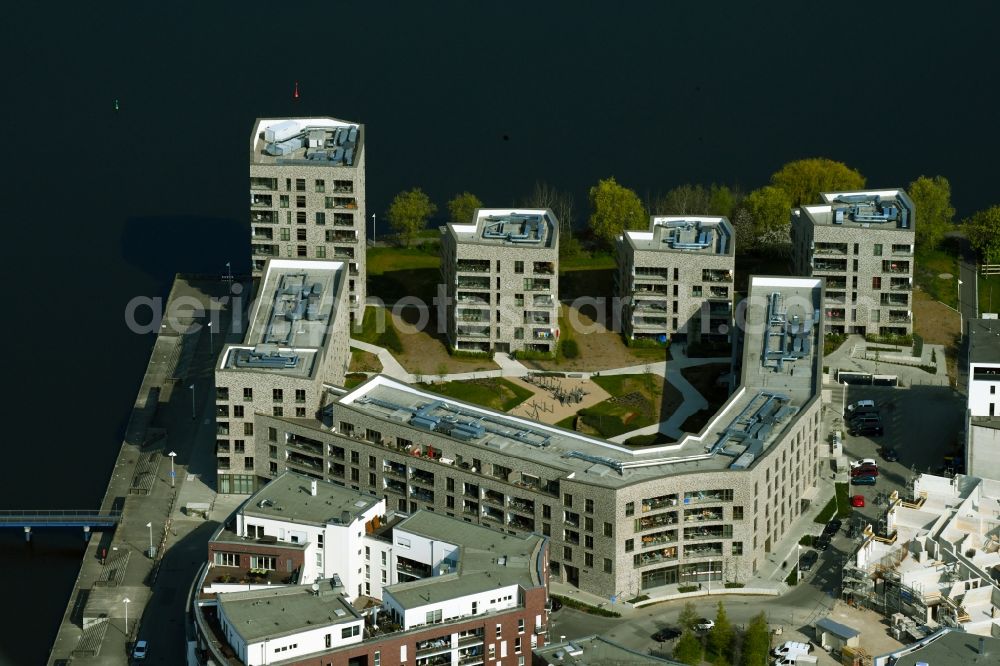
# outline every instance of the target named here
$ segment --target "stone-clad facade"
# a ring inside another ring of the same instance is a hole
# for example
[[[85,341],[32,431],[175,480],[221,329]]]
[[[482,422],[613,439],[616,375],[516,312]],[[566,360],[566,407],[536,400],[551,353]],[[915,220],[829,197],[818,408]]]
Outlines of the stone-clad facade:
[[[733,280],[735,265],[735,236],[728,220],[722,217],[676,216],[652,216],[649,231],[626,231],[617,241],[616,293],[620,301],[625,334],[631,339],[685,336],[687,340],[726,339],[732,324]]]
[[[476,352],[514,352],[522,350],[544,353],[554,352],[557,346],[559,301],[558,292],[558,222],[550,209],[478,209],[469,225],[448,224],[441,228],[441,272],[447,298],[447,333],[452,349]]]
[[[823,307],[827,333],[907,336],[912,334],[912,288],[914,268],[915,212],[913,203],[901,189],[824,193],[822,204],[803,206],[792,211],[792,241],[794,269],[797,274],[826,278],[826,299]]]
[[[254,423],[263,445],[257,454],[276,464],[279,475],[286,469],[339,483],[386,499],[388,509],[406,513],[428,509],[513,533],[539,532],[551,538],[550,557],[552,576],[601,596],[644,594],[663,586],[747,581],[812,498],[820,469],[820,394],[822,347],[815,338],[797,365],[774,368],[761,365],[760,336],[749,336],[744,354],[742,385],[702,431],[673,445],[635,451],[559,429],[467,405],[379,377],[346,394],[330,395],[319,422],[257,415]],[[409,397],[414,405],[454,404],[457,414],[475,413],[498,434],[476,439],[426,429],[400,407]],[[800,305],[796,321],[820,308],[822,289],[820,280],[774,278],[751,292],[751,302],[760,302],[779,290],[799,289]],[[742,423],[772,423],[756,447],[753,435],[730,433]],[[763,306],[748,307],[748,328],[764,326]],[[773,402],[774,409],[761,411],[758,406]],[[544,434],[551,442],[531,443]]]
[[[366,234],[365,181],[366,158],[364,125],[327,117],[307,118],[257,119],[250,141],[250,226],[253,276],[259,276],[267,259],[274,257],[289,258],[311,258],[343,261],[348,267],[347,290],[352,319],[362,315],[366,297]],[[297,126],[276,136],[301,137],[302,146],[283,155],[268,155],[267,130],[290,122]],[[343,156],[347,146],[352,150],[350,164]],[[341,152],[337,161],[329,160],[339,148]],[[348,138],[353,129],[353,142]],[[319,132],[311,140],[309,134]],[[337,136],[338,129],[345,138]]]

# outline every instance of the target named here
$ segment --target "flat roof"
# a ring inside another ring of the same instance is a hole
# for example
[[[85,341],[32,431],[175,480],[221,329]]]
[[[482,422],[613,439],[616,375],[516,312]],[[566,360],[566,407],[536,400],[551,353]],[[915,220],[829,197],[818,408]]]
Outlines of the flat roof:
[[[970,363],[991,363],[1000,364],[1000,320],[994,319],[972,319],[968,322],[969,359]]]
[[[227,344],[220,355],[219,369],[280,374],[297,377],[312,377],[316,368],[316,355],[328,342],[331,325],[339,314],[339,295],[343,287],[345,263],[340,261],[272,259],[267,262],[243,344]]]
[[[360,162],[364,146],[364,125],[327,116],[314,117],[258,118],[251,136],[251,163],[262,165],[287,165],[329,167],[356,167]]]
[[[899,658],[894,662],[894,666],[916,666],[923,663],[929,666],[963,664],[997,664],[1000,660],[1000,638],[984,637],[958,630],[949,630],[933,641]],[[986,655],[979,654],[979,646],[982,639]],[[895,654],[900,651],[896,651],[890,654]]]
[[[563,471],[570,478],[605,486],[621,487],[671,474],[746,468],[791,426],[804,406],[818,396],[820,379],[816,358],[822,348],[820,310],[822,283],[821,278],[757,277],[751,278],[741,386],[702,431],[672,444],[636,449],[519,416],[513,416],[446,397],[379,375],[343,395],[333,397],[333,405],[357,411],[496,452],[525,461],[522,470],[530,470],[533,464]]]
[[[248,643],[295,634],[307,628],[312,629],[362,620],[362,616],[355,610],[344,596],[344,590],[334,579],[317,581],[315,592],[312,585],[285,586],[242,592],[230,592],[217,595],[218,604],[236,632]]]
[[[677,252],[691,254],[734,256],[735,238],[730,222],[724,217],[702,216],[651,216],[649,231],[625,230],[624,237],[635,250],[648,251]]]
[[[860,635],[860,631],[826,617],[816,621],[815,626],[823,631],[831,633],[846,640]]]
[[[571,665],[578,666],[605,666],[613,664],[617,666],[649,664],[672,664],[681,666],[680,662],[654,656],[648,653],[635,651],[596,635],[592,635],[566,642],[548,644],[543,647],[532,649],[533,655],[544,663],[553,666]]]
[[[471,224],[446,224],[444,231],[451,233],[459,244],[472,244],[493,245],[535,249],[539,248],[550,249],[557,247],[558,241],[558,222],[553,212],[549,209],[525,208],[480,208],[475,211]]]
[[[915,205],[901,188],[822,193],[823,204],[803,205],[799,210],[804,214],[816,225],[857,229],[890,230],[913,233],[915,222]]]
[[[394,538],[399,532],[417,535],[458,546],[459,550],[458,566],[455,572],[392,585],[384,588],[404,608],[418,607],[515,584],[527,590],[545,584],[537,560],[546,538],[536,534],[513,535],[421,509],[394,527]]]
[[[308,476],[286,471],[249,497],[240,510],[243,515],[314,525],[349,524],[381,501],[379,498],[326,481],[318,480]],[[311,482],[316,482],[316,496],[311,495]]]

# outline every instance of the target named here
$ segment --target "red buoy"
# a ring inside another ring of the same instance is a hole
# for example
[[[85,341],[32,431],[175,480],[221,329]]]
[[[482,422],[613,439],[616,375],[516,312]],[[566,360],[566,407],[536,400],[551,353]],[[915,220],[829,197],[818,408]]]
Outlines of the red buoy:
[[[300,97],[300,95],[297,81],[295,81],[294,91],[293,95],[293,99],[297,101]]]

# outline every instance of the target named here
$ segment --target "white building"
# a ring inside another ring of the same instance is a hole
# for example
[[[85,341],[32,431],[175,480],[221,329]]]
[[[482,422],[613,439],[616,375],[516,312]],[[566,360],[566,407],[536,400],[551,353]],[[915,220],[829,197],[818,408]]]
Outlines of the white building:
[[[1000,383],[1000,319],[972,319],[967,322],[968,346],[969,350],[967,395],[968,401],[966,432],[966,471],[971,475],[1000,480],[1000,411],[997,407],[1000,397],[998,390]]]

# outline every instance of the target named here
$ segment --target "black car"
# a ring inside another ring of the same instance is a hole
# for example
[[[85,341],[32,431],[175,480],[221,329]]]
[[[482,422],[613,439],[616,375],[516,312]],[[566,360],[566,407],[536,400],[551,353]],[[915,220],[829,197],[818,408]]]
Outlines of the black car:
[[[830,544],[830,537],[824,534],[823,536],[820,536],[814,539],[812,544],[815,549],[819,551],[824,551],[828,548]]]
[[[652,635],[652,639],[658,642],[663,642],[675,639],[681,636],[682,632],[678,629],[669,627],[661,629]]]
[[[802,572],[807,572],[812,568],[818,559],[818,552],[811,550],[804,552],[798,559],[799,569]]]
[[[894,462],[898,460],[898,455],[895,449],[891,448],[883,448],[881,452],[881,457],[888,462]]]
[[[854,436],[862,435],[869,436],[879,436],[883,435],[883,428],[880,422],[871,422],[861,421],[857,423],[852,423],[849,430],[849,435]]]
[[[554,612],[560,610],[563,606],[562,602],[558,599],[554,597],[550,597],[550,612]]]
[[[837,519],[833,519],[823,527],[823,536],[832,536],[836,534],[840,529],[842,525],[841,521]]]

